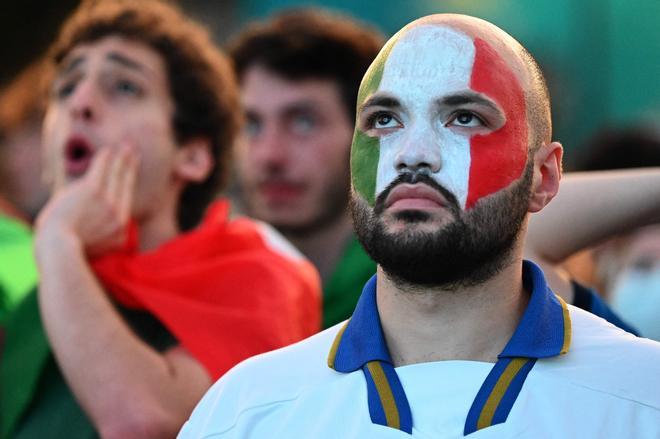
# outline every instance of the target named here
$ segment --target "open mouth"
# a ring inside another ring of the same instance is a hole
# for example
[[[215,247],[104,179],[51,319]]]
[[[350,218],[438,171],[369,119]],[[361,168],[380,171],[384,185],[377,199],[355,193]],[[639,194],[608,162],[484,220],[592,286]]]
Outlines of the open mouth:
[[[90,166],[92,158],[94,154],[94,150],[89,142],[85,139],[81,137],[73,137],[66,143],[65,154],[66,171],[68,176],[73,177],[78,177],[84,174]]]

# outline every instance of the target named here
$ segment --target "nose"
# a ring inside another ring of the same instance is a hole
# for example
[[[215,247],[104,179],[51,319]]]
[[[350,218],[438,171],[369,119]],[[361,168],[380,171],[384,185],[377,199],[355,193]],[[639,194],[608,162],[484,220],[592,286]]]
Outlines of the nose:
[[[71,115],[76,119],[87,122],[90,122],[98,118],[100,107],[100,96],[94,84],[88,80],[82,80],[76,87],[69,102]]]
[[[250,150],[255,163],[260,167],[270,169],[280,169],[284,168],[288,160],[289,153],[286,140],[283,134],[276,124],[264,124],[260,133],[248,140],[251,146]]]
[[[441,148],[434,136],[429,131],[425,130],[420,132],[414,133],[402,139],[400,146],[395,156],[394,166],[398,173],[407,172],[420,172],[435,173],[439,171],[442,165]]]

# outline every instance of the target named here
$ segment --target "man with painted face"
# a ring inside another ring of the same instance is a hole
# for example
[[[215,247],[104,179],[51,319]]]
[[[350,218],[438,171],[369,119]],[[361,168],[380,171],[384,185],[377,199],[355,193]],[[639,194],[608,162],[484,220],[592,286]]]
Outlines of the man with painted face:
[[[542,270],[521,258],[528,213],[541,211],[558,191],[562,145],[551,141],[549,101],[543,78],[534,60],[517,41],[492,24],[462,15],[433,15],[410,23],[386,44],[362,82],[358,100],[358,120],[352,148],[352,210],[359,239],[378,264],[377,275],[367,283],[351,319],[298,344],[244,362],[217,383],[196,408],[180,437],[438,437],[656,437],[660,432],[660,344],[635,337],[586,312],[565,303],[547,287]]]

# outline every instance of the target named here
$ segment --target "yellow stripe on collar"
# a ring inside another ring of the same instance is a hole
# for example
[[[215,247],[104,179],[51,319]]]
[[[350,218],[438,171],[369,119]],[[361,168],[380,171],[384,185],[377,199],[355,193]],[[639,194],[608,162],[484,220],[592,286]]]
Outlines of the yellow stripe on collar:
[[[400,429],[400,419],[398,409],[393,396],[392,390],[379,361],[372,361],[367,363],[367,367],[375,384],[385,415],[388,426],[396,429]]]
[[[570,316],[566,302],[560,297],[561,296],[556,295],[562,307],[563,318],[564,330],[564,339],[560,353],[560,355],[566,354],[569,350],[571,342],[572,332],[572,325]]]
[[[348,320],[338,332],[334,340],[329,353],[328,358],[328,366],[334,370],[335,366],[334,367],[336,357],[341,340],[344,333],[348,325]]]

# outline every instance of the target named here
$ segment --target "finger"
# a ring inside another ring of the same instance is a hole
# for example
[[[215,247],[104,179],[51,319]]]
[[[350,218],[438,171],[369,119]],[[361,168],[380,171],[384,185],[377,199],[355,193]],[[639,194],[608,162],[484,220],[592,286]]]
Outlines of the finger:
[[[121,144],[110,162],[104,188],[107,198],[111,203],[116,204],[120,197],[119,192],[122,186],[122,182],[125,177],[129,151],[128,150],[129,146],[125,144]]]
[[[124,171],[118,190],[117,206],[120,220],[125,223],[130,218],[136,183],[139,166],[139,156],[133,148],[128,148]]]
[[[56,156],[51,159],[54,164],[50,169],[46,171],[47,180],[48,178],[52,183],[52,187],[56,192],[61,190],[65,187],[66,183],[66,177],[65,164],[63,158]],[[44,163],[48,163],[46,160]]]
[[[96,153],[92,160],[91,166],[87,173],[85,174],[84,179],[98,188],[102,188],[108,171],[112,154],[109,148],[103,148],[98,152]]]

